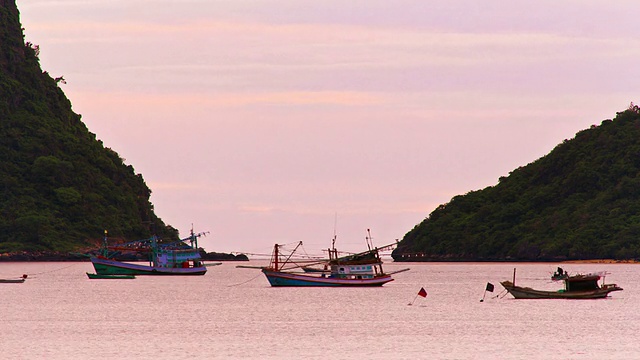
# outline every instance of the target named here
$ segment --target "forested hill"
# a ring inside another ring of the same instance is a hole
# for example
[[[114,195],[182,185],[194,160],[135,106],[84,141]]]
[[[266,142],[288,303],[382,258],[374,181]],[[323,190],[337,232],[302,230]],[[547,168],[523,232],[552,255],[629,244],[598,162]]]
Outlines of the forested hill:
[[[151,192],[140,174],[136,174],[132,166],[126,165],[116,152],[104,146],[84,125],[80,116],[72,111],[71,104],[59,86],[65,80],[55,79],[41,69],[38,58],[39,48],[24,39],[15,0],[0,0],[0,153],[2,157],[0,164],[0,252],[25,251],[61,251],[74,250],[102,236],[104,229],[108,229],[110,236],[137,239],[147,238],[153,232],[166,238],[177,238],[177,232],[156,216],[149,200]]]
[[[621,112],[612,120],[605,120],[598,126],[578,132],[573,139],[562,142],[547,155],[500,178],[497,185],[455,197],[448,203],[438,207],[421,223],[406,234],[393,254],[395,261],[527,260],[618,259],[640,259],[640,110],[633,104],[625,111]]]

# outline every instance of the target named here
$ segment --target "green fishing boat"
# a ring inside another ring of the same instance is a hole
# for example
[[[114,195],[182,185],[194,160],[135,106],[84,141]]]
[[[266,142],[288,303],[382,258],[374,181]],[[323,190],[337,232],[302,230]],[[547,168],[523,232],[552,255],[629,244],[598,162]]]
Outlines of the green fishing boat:
[[[157,237],[116,245],[108,245],[106,229],[102,248],[100,254],[90,258],[96,273],[102,275],[204,275],[207,270],[201,259],[197,242],[197,238],[206,234],[206,232],[195,234],[192,228],[190,237],[169,244],[159,243]],[[112,258],[112,253],[122,251],[145,253],[149,255],[149,265],[119,261]]]

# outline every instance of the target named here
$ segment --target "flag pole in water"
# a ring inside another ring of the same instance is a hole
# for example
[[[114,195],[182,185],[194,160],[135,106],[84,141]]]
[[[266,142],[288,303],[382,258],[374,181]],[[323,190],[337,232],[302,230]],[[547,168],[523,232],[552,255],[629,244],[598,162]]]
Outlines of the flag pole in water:
[[[480,302],[483,302],[485,298],[486,294],[487,291],[492,292],[494,291],[494,285],[488,282],[486,286],[485,291],[484,291],[482,299],[481,298]]]
[[[408,305],[412,305],[414,303],[418,296],[420,296],[426,298],[427,294],[426,290],[422,287],[421,288],[418,293],[413,300],[413,301],[408,304]]]

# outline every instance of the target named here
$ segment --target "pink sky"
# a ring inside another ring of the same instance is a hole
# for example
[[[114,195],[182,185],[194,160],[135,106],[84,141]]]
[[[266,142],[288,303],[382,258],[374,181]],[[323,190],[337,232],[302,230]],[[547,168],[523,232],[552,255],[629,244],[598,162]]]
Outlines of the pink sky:
[[[211,231],[201,242],[207,251],[269,253],[274,243],[303,241],[309,253],[329,246],[335,230],[339,248],[348,251],[363,250],[367,227],[371,229],[374,245],[384,245],[401,238],[439,205],[457,195],[497,184],[498,178],[549,153],[556,145],[581,130],[611,117],[637,99],[640,68],[640,3],[633,1],[463,1],[441,0],[372,1],[110,0],[30,0],[17,2],[27,41],[40,45],[41,66],[54,77],[64,76],[68,84],[60,85],[91,132],[142,174],[151,190],[156,214],[186,235],[193,223],[196,231]]]

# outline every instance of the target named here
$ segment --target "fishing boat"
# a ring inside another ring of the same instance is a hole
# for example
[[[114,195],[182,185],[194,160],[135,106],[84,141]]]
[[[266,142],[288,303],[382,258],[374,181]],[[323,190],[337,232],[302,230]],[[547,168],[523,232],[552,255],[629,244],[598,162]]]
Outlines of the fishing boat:
[[[15,279],[0,279],[0,283],[24,283],[28,276],[29,275],[23,274],[22,277]]]
[[[89,279],[135,279],[136,277],[135,275],[115,274],[99,274],[91,273],[87,272],[86,275],[87,275]]]
[[[105,232],[103,247],[100,255],[90,257],[97,275],[203,275],[208,271],[201,259],[197,243],[197,238],[206,234],[205,232],[195,234],[192,229],[190,236],[170,244],[160,244],[155,236],[149,239],[111,246],[107,245],[107,232]],[[115,251],[128,251],[148,253],[149,257],[149,265],[118,261],[112,258]]]
[[[302,267],[294,260],[293,255],[302,244],[300,241],[293,251],[289,254],[282,254],[281,249],[282,245],[275,244],[269,266],[261,269],[272,287],[296,286],[300,287],[307,286],[340,287],[366,287],[381,286],[393,280],[391,275],[408,270],[404,269],[388,273],[383,270],[379,252],[390,248],[396,245],[395,243],[378,248],[372,248],[368,242],[369,250],[359,253],[340,257],[335,247],[328,249],[329,259],[316,263],[327,265],[327,271],[308,272],[312,263]]]
[[[624,290],[615,284],[605,284],[604,280],[606,273],[597,273],[570,275],[563,276],[558,280],[564,282],[564,288],[557,291],[538,290],[527,287],[515,286],[515,268],[514,270],[513,281],[504,281],[500,283],[515,299],[595,299],[607,297],[609,293]],[[602,279],[602,284],[597,283]]]

